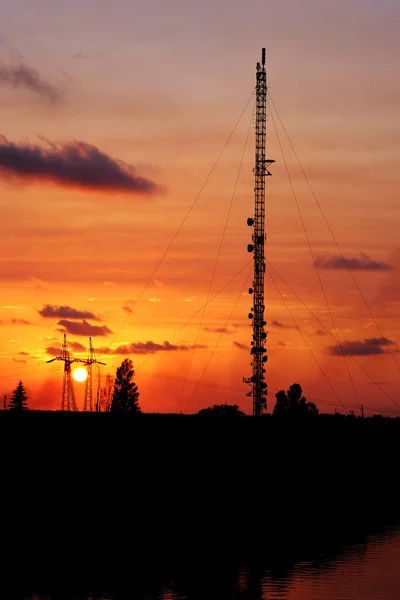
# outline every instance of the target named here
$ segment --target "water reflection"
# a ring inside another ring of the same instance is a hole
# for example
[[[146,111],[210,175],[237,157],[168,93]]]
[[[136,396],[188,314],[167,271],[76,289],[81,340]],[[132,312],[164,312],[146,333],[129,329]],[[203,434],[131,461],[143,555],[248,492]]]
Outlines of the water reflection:
[[[149,572],[143,579],[131,581],[129,586],[122,584],[111,590],[93,591],[89,594],[50,593],[25,596],[25,600],[223,600],[332,600],[337,598],[351,600],[398,600],[400,596],[400,573],[397,568],[400,563],[400,528],[387,528],[386,530],[367,539],[343,546],[327,548],[323,551],[297,560],[292,555],[285,560],[281,557],[261,558],[243,566],[225,565],[222,559],[219,565],[192,564],[163,575]]]

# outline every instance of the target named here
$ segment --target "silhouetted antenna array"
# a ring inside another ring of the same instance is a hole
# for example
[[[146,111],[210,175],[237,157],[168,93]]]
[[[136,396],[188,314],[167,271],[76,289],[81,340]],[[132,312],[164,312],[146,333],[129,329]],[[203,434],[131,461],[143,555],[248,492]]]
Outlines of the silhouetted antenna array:
[[[266,323],[264,315],[265,308],[264,301],[265,257],[264,251],[265,239],[265,185],[266,177],[271,175],[267,167],[276,161],[266,158],[267,85],[266,80],[265,55],[265,48],[262,48],[262,61],[257,63],[256,72],[256,110],[255,133],[255,186],[254,217],[247,219],[247,225],[253,227],[252,244],[248,244],[248,251],[253,253],[254,274],[253,285],[248,292],[253,295],[253,305],[248,316],[251,320],[253,333],[251,342],[252,374],[250,378],[243,378],[243,381],[251,386],[251,390],[247,395],[253,397],[253,415],[260,416],[266,407],[267,385],[265,381],[265,365],[267,358],[265,345],[267,336],[265,329]]]

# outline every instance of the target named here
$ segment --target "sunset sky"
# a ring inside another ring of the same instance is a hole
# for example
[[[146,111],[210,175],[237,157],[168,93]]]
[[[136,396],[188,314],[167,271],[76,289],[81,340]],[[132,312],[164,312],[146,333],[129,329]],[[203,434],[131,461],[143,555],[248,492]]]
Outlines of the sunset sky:
[[[266,279],[268,409],[273,410],[275,392],[299,381],[306,396],[326,412],[365,405],[365,412],[400,413],[400,295],[399,193],[400,7],[398,0],[212,0],[69,0],[2,0],[0,7],[0,175],[1,197],[0,275],[2,289],[0,311],[0,393],[9,395],[21,379],[28,390],[30,407],[59,409],[63,366],[61,362],[45,363],[60,351],[64,331],[75,357],[83,357],[91,334],[98,358],[107,363],[100,376],[114,372],[125,357],[133,359],[143,411],[192,412],[216,403],[234,403],[250,414],[251,402],[241,378],[251,375],[249,348],[252,267],[247,249],[252,233],[245,220],[253,214],[254,110],[255,67],[264,45],[267,49],[267,79],[275,111],[268,119],[268,156],[275,159],[267,193],[267,260],[293,321],[269,274]],[[281,119],[314,193],[313,197],[280,123]],[[80,409],[83,404],[83,384],[74,384]],[[363,297],[340,258],[343,252]],[[298,207],[319,269],[314,266]],[[334,330],[348,353],[345,364]],[[329,311],[317,276],[319,272],[328,301]],[[327,226],[316,203],[315,196],[327,220]]]

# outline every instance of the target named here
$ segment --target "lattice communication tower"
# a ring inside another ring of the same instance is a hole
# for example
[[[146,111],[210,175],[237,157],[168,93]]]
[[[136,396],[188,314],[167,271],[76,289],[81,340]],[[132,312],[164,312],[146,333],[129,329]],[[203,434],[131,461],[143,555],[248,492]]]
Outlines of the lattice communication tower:
[[[252,329],[253,333],[251,342],[252,374],[250,378],[244,378],[244,382],[250,385],[251,389],[247,395],[253,397],[253,416],[261,416],[267,405],[267,385],[265,381],[265,364],[268,360],[266,346],[267,333],[266,331],[264,290],[265,274],[265,200],[266,177],[271,175],[268,168],[275,160],[266,159],[267,90],[265,59],[266,55],[265,48],[262,48],[262,61],[257,63],[256,72],[256,110],[255,133],[255,165],[254,169],[255,183],[254,217],[247,219],[247,225],[253,227],[252,243],[248,245],[248,251],[253,253],[254,272],[253,285],[248,292],[253,295],[253,303],[249,317],[252,322]]]

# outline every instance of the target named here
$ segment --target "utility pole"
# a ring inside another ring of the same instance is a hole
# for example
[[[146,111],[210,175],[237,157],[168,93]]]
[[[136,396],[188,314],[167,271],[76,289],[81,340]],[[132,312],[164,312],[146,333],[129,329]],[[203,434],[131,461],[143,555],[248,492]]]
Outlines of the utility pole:
[[[92,368],[93,363],[104,365],[106,364],[98,361],[95,357],[94,349],[92,343],[92,339],[93,338],[89,337],[89,341],[88,358],[85,362],[87,369],[87,378],[85,384],[84,402],[84,406],[83,410],[91,412],[93,411],[93,401]]]
[[[249,289],[249,293],[253,295],[253,305],[248,316],[252,321],[252,329],[253,333],[251,342],[252,374],[251,378],[243,378],[243,381],[251,386],[251,390],[247,395],[253,397],[253,416],[260,416],[266,408],[267,385],[265,381],[265,364],[268,359],[265,346],[267,335],[265,329],[266,323],[264,315],[265,308],[264,299],[265,261],[264,247],[265,243],[265,185],[266,177],[271,175],[267,167],[276,161],[267,159],[266,158],[267,91],[265,59],[266,57],[265,48],[262,48],[262,61],[257,63],[256,72],[256,111],[255,134],[255,165],[254,169],[255,181],[254,218],[247,218],[247,225],[253,227],[252,244],[248,244],[248,252],[253,252],[254,275],[253,282],[253,287]]]

